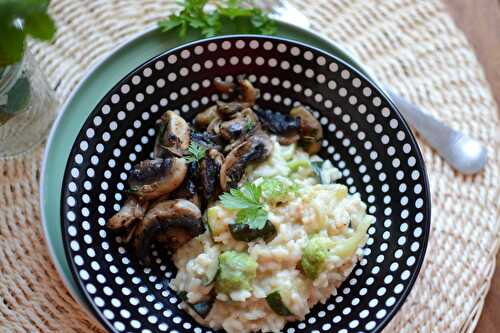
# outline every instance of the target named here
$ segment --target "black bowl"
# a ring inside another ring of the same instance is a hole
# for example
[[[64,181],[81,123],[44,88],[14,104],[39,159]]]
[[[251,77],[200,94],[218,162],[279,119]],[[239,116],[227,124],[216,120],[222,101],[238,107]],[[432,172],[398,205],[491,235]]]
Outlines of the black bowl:
[[[296,104],[309,105],[324,128],[321,156],[330,159],[343,173],[341,181],[348,186],[351,193],[358,192],[378,221],[369,230],[370,237],[365,248],[365,256],[357,265],[350,276],[326,304],[315,306],[305,320],[287,324],[285,332],[331,331],[336,332],[379,332],[400,308],[415,281],[424,258],[430,225],[430,193],[424,163],[415,139],[402,117],[388,99],[370,80],[336,57],[315,48],[286,39],[262,36],[241,35],[220,37],[194,42],[169,51],[147,62],[129,74],[106,95],[87,119],[74,144],[67,163],[62,190],[62,233],[67,257],[74,276],[97,318],[111,331],[137,331],[208,332],[179,307],[180,300],[167,284],[175,274],[175,269],[169,260],[153,252],[155,256],[151,267],[144,267],[133,261],[119,239],[109,233],[105,225],[107,219],[118,211],[125,198],[127,171],[137,162],[149,157],[153,147],[155,120],[167,109],[176,110],[189,121],[198,112],[223,96],[218,95],[212,84],[214,77],[232,78],[244,73],[262,91],[261,106],[285,112]]]

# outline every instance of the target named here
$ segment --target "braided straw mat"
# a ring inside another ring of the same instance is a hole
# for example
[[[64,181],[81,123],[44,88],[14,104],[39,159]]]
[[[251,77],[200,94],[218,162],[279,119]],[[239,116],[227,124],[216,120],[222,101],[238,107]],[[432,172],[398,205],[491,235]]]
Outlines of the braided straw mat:
[[[469,44],[454,24],[439,0],[311,0],[305,1],[291,1],[312,19],[314,29],[351,48],[381,81],[391,85],[403,95],[422,106],[452,126],[479,139],[488,146],[489,162],[485,172],[473,177],[466,177],[455,172],[419,138],[430,178],[433,206],[433,224],[426,260],[416,284],[402,309],[384,332],[472,332],[479,317],[495,266],[495,257],[499,242],[500,181],[499,172],[499,122],[496,108],[481,68]],[[0,332],[102,332],[102,328],[82,310],[67,292],[53,265],[43,237],[39,204],[39,176],[43,147],[39,147],[28,155],[0,163]],[[34,44],[34,51],[61,101],[67,98],[88,69],[121,43],[177,8],[174,1],[136,0],[52,0],[51,11],[58,24],[57,40],[51,45]]]

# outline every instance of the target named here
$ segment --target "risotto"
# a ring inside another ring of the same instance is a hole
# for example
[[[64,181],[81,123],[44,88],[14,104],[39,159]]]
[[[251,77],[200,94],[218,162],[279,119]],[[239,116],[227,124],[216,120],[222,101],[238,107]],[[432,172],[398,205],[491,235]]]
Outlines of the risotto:
[[[261,92],[245,77],[238,77],[236,82],[214,79],[214,88],[232,101],[219,101],[196,115],[191,123],[172,110],[167,110],[156,122],[156,136],[152,158],[138,162],[129,173],[127,200],[117,213],[108,220],[108,229],[119,233],[138,261],[146,266],[151,264],[151,247],[158,242],[160,248],[174,251],[173,260],[179,272],[169,285],[182,300],[182,306],[202,325],[231,332],[279,332],[288,321],[303,320],[315,304],[325,302],[348,276],[362,254],[369,226],[374,222],[374,217],[366,214],[366,206],[357,194],[349,195],[347,187],[336,182],[342,175],[330,162],[317,156],[323,140],[323,129],[316,112],[305,106],[297,105],[286,113],[262,108],[256,102]]]
[[[207,209],[204,219],[208,227],[204,233],[192,239],[177,250],[173,258],[178,271],[170,286],[183,298],[182,306],[199,322],[214,329],[223,329],[229,332],[279,332],[288,321],[303,320],[317,302],[325,303],[331,295],[335,295],[340,284],[346,279],[361,256],[367,237],[367,230],[375,219],[366,213],[366,207],[358,194],[350,195],[346,186],[336,182],[342,175],[330,162],[315,155],[311,156],[295,144],[282,145],[272,135],[273,152],[264,162],[248,166],[238,188],[214,203]],[[253,230],[243,228],[237,222],[242,210],[257,221],[265,211],[261,225]],[[259,209],[237,209],[235,201],[241,193],[251,195]]]

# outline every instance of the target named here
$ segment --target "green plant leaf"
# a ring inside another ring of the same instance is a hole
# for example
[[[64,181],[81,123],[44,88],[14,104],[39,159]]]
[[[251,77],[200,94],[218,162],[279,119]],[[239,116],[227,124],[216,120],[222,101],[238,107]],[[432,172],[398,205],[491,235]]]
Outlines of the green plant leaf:
[[[205,157],[207,149],[203,146],[194,141],[193,140],[188,147],[188,155],[184,157],[184,159],[186,163],[190,163],[195,161],[199,161]]]
[[[176,15],[173,15],[168,18],[160,21],[158,23],[159,28],[164,32],[171,30],[177,27],[183,23],[183,19]]]
[[[55,24],[51,18],[47,13],[42,13],[30,16],[25,22],[24,28],[27,34],[29,34],[33,37],[42,40],[51,40],[56,32],[56,28]]]
[[[0,23],[0,36],[2,36],[0,39],[0,68],[8,65],[13,64],[21,60],[23,54],[24,46],[25,33],[22,31],[12,26],[6,26]]]
[[[251,229],[255,229],[260,230],[264,227],[268,218],[268,214],[266,210],[260,207],[258,208],[251,208],[241,209],[237,214],[236,219],[236,223],[247,224]]]
[[[240,189],[230,189],[230,191],[225,193],[220,196],[220,200],[223,206],[228,209],[252,209],[261,208],[260,199],[261,192],[259,187],[258,187],[253,184],[247,183]]]
[[[28,35],[41,40],[48,41],[52,39],[55,33],[56,29],[54,22],[47,13],[47,9],[49,4],[49,0],[0,0],[0,66],[6,66],[20,61],[23,55],[25,39]]]

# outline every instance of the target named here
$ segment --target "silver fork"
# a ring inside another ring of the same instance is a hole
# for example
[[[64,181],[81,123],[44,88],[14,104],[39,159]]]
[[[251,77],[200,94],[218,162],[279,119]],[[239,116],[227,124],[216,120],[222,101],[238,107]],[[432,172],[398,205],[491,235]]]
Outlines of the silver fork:
[[[393,91],[389,86],[379,84],[379,87],[383,89],[410,125],[419,132],[428,143],[432,147],[455,169],[465,174],[473,174],[478,172],[483,169],[487,161],[487,151],[480,141],[474,139],[450,127],[429,113]],[[310,20],[295,7],[286,0],[279,0],[272,8],[272,17],[282,21],[308,30],[311,26]],[[344,45],[341,49],[353,59],[357,59]],[[375,79],[372,73],[368,72],[371,78]]]

